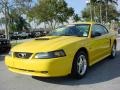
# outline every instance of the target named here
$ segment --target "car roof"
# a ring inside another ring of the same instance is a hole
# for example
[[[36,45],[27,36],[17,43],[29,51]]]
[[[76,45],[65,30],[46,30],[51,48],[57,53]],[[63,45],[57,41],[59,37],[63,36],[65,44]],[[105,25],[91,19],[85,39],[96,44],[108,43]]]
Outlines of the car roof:
[[[77,24],[91,24],[89,25],[97,24],[107,27],[105,25],[97,22],[76,22],[71,24],[70,25],[74,24],[72,25]]]
[[[73,22],[75,23],[71,23],[64,26],[68,26],[71,25],[84,24],[91,24],[89,25],[97,24],[107,27],[105,25],[100,23],[94,22]]]
[[[76,23],[72,23],[75,24],[97,24],[94,22],[74,22]]]

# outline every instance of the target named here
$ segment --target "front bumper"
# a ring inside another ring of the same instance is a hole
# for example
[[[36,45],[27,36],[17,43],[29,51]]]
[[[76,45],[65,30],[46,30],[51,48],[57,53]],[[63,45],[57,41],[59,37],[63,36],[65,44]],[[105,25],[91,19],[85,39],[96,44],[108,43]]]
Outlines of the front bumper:
[[[5,59],[5,63],[8,67],[9,70],[16,73],[24,74],[34,76],[49,77],[65,76],[71,73],[72,61],[69,57],[63,57],[48,59],[23,59],[15,58],[8,56],[6,56]]]

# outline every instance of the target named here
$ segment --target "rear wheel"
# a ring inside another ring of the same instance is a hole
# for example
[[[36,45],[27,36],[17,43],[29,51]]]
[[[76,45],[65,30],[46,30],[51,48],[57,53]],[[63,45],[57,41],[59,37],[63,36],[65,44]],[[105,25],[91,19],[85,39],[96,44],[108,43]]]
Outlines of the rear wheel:
[[[112,47],[111,53],[110,57],[111,55],[111,58],[114,58],[116,55],[116,44],[114,43]]]
[[[79,79],[80,79],[86,74],[88,67],[88,56],[85,52],[81,51],[79,52],[78,52],[74,59],[71,73],[72,77]]]

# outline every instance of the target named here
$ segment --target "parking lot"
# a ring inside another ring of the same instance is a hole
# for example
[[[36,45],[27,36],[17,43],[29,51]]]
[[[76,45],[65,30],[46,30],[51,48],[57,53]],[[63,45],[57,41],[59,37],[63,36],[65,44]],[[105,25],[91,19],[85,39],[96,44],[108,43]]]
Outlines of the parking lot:
[[[69,76],[57,78],[44,78],[29,76],[16,74],[11,72],[7,70],[7,68],[4,63],[4,56],[7,54],[1,54],[0,57],[0,90],[120,90],[120,56],[120,38],[118,38],[117,52],[117,57],[114,59],[112,59],[108,58],[97,64],[90,68],[89,72],[87,74],[83,79],[79,80],[75,80],[69,77]]]

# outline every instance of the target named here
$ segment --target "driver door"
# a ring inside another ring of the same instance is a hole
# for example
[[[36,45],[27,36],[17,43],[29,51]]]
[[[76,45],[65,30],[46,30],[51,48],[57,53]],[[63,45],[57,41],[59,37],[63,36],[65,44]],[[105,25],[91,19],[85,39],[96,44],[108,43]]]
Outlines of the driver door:
[[[99,24],[96,24],[92,26],[91,34],[90,47],[91,59],[89,59],[93,61],[90,61],[94,64],[95,63],[103,58],[107,55],[108,48],[110,45],[109,46],[108,34],[108,30],[107,32],[103,26]]]

